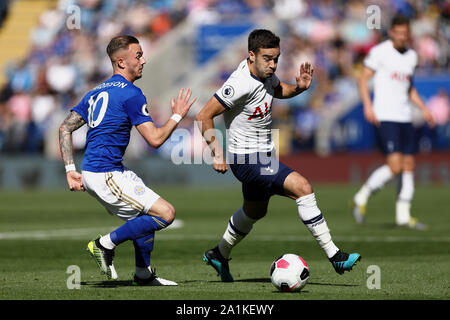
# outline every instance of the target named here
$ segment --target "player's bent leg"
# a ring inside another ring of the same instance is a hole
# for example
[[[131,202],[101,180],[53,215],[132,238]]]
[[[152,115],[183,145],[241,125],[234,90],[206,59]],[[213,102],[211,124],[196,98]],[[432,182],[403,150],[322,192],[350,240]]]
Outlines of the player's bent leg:
[[[269,202],[268,200],[257,201],[244,199],[243,208],[242,206],[243,211],[248,218],[255,220],[253,223],[262,218],[267,214],[267,210]]]
[[[149,279],[152,275],[152,271],[150,262],[151,254],[153,250],[154,243],[155,233],[151,233],[151,234],[135,240],[133,242],[135,253],[135,276],[141,279]]]
[[[243,206],[234,213],[229,220],[228,225],[218,246],[220,254],[226,259],[229,259],[232,250],[252,229],[254,224],[266,214],[268,205],[268,200],[259,201],[244,200]]]
[[[154,234],[155,231],[165,228],[172,223],[175,217],[175,210],[173,206],[153,191],[147,187],[139,177],[130,170],[127,169],[122,172],[118,171],[97,173],[83,171],[83,181],[86,185],[87,190],[103,204],[109,213],[113,214],[126,221],[123,225],[112,232],[88,243],[88,251],[99,266],[103,273],[112,278],[117,277],[112,260],[116,246],[128,240],[137,241],[143,238]],[[144,253],[149,260],[151,250],[148,250],[148,245],[142,245],[140,254]],[[150,271],[150,265],[148,262],[148,268]]]
[[[169,226],[174,220],[176,215],[176,211],[174,207],[169,202],[164,199],[160,197],[151,207],[147,213],[149,215],[158,217],[165,221]]]
[[[398,152],[392,152],[386,158],[386,163],[373,171],[367,180],[355,195],[352,202],[352,213],[354,218],[357,223],[361,224],[365,222],[366,206],[371,195],[383,188],[385,184],[389,181],[401,171],[402,161],[402,154]]]
[[[400,178],[400,186],[398,196],[396,204],[396,225],[413,229],[420,230],[426,230],[428,226],[420,222],[415,218],[411,216],[411,204],[413,197],[415,188],[414,181],[414,177],[415,159],[413,155],[404,155],[403,160],[403,171]]]
[[[303,196],[313,193],[312,187],[306,178],[305,178],[297,172],[293,171],[286,178],[283,184],[284,191],[287,196],[295,200]]]
[[[366,205],[371,195],[382,188],[383,188],[386,183],[394,177],[393,173],[390,167],[386,163],[373,171],[367,180],[358,191],[353,198],[352,209],[352,213],[354,218],[357,223],[361,224],[365,222]]]
[[[415,169],[415,156],[413,155],[403,155],[402,170],[405,171],[413,172]]]
[[[244,200],[243,206],[234,213],[230,219],[227,227],[217,247],[206,251],[203,256],[204,261],[215,269],[223,282],[230,282],[234,281],[229,269],[229,265],[230,255],[233,248],[250,232],[253,227],[253,224],[266,215],[268,204],[268,200],[258,201]]]
[[[155,269],[151,268],[150,261],[151,253],[153,249],[154,239],[154,233],[148,235],[133,241],[134,246],[135,250],[135,254],[136,270],[133,279],[133,285],[142,286],[176,286],[178,283],[158,277],[157,278]]]
[[[157,215],[142,214],[136,217],[133,216],[120,227],[108,234],[88,244],[88,250],[94,258],[103,271],[108,277],[112,277],[115,272],[111,259],[110,265],[106,260],[106,265],[112,270],[110,271],[104,268],[104,261],[108,255],[108,254],[113,256],[115,247],[128,240],[132,240],[133,241],[151,234],[158,230],[165,228],[172,222],[175,216],[175,210],[170,204],[161,198],[158,198],[150,208],[156,211],[148,211],[151,213],[155,212]]]
[[[361,256],[357,253],[348,254],[339,250],[332,240],[330,232],[325,219],[317,205],[315,195],[312,191],[312,188],[307,180],[297,172],[292,172],[286,179],[284,183],[285,191],[286,195],[295,199],[298,206],[298,213],[300,218],[316,240],[325,253],[337,273],[341,274],[345,271],[350,271],[357,261],[361,260]]]
[[[402,172],[403,168],[403,154],[399,152],[395,152],[388,154],[386,157],[386,163],[389,167],[393,175],[395,176]]]
[[[156,276],[155,269],[151,269],[150,261],[151,253],[153,249],[154,241],[154,231],[149,234],[133,241],[135,252],[136,270],[134,275],[133,284],[141,286],[176,286],[178,283],[161,278]],[[162,198],[158,198],[148,211],[147,216],[152,218],[157,223],[161,226],[161,229],[166,227],[174,221],[176,213],[175,208],[167,201]]]
[[[101,244],[100,240],[102,236],[100,235],[95,239],[91,240],[88,244],[86,249],[92,257],[100,269],[102,274],[106,275],[108,279],[117,279],[118,276],[113,263],[114,256],[115,254],[114,249],[107,249]]]

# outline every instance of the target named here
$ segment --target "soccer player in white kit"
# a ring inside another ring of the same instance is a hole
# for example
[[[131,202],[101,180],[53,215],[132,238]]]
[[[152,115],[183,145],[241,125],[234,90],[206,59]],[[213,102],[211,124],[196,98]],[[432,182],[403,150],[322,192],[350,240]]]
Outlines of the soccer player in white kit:
[[[132,241],[135,249],[135,265],[134,284],[139,285],[157,286],[164,285],[177,285],[176,283],[156,276],[150,264],[150,260],[156,232],[170,225],[175,217],[175,209],[171,204],[145,185],[143,181],[132,171],[123,165],[122,160],[130,139],[130,132],[133,126],[153,148],[158,148],[169,138],[179,122],[187,113],[195,100],[190,101],[191,89],[180,89],[177,99],[171,99],[173,115],[162,127],[156,127],[148,111],[147,101],[141,90],[132,83],[142,77],[143,67],[146,62],[139,42],[134,36],[116,36],[108,43],[107,52],[113,67],[112,77],[88,92],[78,105],[73,108],[58,130],[61,153],[66,169],[66,178],[71,191],[86,191],[100,202],[110,214],[115,215],[125,221],[123,225],[110,233],[99,237],[89,242],[87,249],[103,273],[114,279],[118,278],[113,262],[115,247],[126,241]],[[74,163],[72,149],[72,133],[86,123],[88,125],[87,140],[82,166],[82,173],[77,172]]]
[[[280,53],[279,38],[268,30],[258,29],[251,32],[248,38],[248,47],[249,57],[240,63],[238,67],[204,107],[197,116],[201,132],[214,154],[213,168],[218,172],[225,173],[229,165],[234,175],[242,184],[244,203],[231,217],[222,238],[216,247],[205,252],[202,259],[217,271],[223,283],[234,281],[229,269],[229,261],[232,248],[238,244],[250,231],[255,223],[266,215],[268,203],[272,195],[280,195],[288,197],[296,201],[300,218],[324,251],[336,271],[340,274],[350,270],[361,257],[358,253],[349,254],[342,251],[333,243],[326,221],[316,203],[315,195],[309,182],[301,175],[280,162],[276,158],[271,132],[271,114],[273,97],[282,99],[293,97],[308,89],[312,81],[313,69],[310,63],[306,62],[300,66],[300,73],[294,85],[281,82],[275,74]],[[223,113],[228,131],[228,143],[227,162],[221,144],[216,139],[213,118]]]
[[[414,175],[416,144],[412,123],[412,107],[411,102],[419,108],[428,124],[432,127],[434,123],[432,116],[426,107],[413,84],[412,80],[418,61],[417,53],[412,49],[408,47],[409,39],[409,21],[401,16],[395,16],[392,21],[389,31],[389,39],[373,47],[364,61],[364,65],[359,84],[364,110],[364,115],[367,121],[374,124],[377,128],[383,151],[386,155],[386,163],[375,170],[353,198],[353,216],[358,223],[365,223],[366,205],[370,196],[376,191],[380,189],[395,176],[401,175],[399,193],[397,198],[395,220],[396,225],[416,229],[423,230],[427,227],[411,216],[410,209],[414,191]],[[368,83],[372,76],[374,80],[374,98],[373,104],[370,98]]]

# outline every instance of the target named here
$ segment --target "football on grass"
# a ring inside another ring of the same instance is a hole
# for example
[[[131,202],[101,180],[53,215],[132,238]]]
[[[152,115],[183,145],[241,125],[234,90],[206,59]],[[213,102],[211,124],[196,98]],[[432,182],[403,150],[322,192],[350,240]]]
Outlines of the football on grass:
[[[305,286],[309,278],[309,268],[307,264],[300,256],[293,254],[284,254],[276,259],[272,264],[270,269],[270,273],[272,284],[279,290],[284,292],[288,292],[299,291]]]

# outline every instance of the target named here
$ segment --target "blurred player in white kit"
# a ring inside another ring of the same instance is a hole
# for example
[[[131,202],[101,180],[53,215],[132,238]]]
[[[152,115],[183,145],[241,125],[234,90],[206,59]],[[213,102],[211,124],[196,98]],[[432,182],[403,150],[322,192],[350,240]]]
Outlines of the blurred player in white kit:
[[[413,75],[418,62],[417,53],[409,47],[410,32],[408,20],[401,16],[395,16],[392,20],[389,32],[389,39],[384,41],[372,48],[364,61],[364,66],[359,86],[364,108],[364,115],[367,121],[374,124],[377,128],[383,151],[386,156],[386,163],[374,171],[353,198],[353,216],[358,223],[365,223],[366,205],[371,195],[382,187],[395,176],[399,176],[400,184],[396,205],[395,223],[399,226],[420,230],[424,230],[428,227],[411,216],[410,210],[414,192],[414,176],[416,145],[412,123],[412,104],[416,105],[420,110],[429,126],[434,127],[434,119],[426,107],[413,84]],[[370,96],[368,82],[373,77],[374,79],[374,97],[372,102]]]

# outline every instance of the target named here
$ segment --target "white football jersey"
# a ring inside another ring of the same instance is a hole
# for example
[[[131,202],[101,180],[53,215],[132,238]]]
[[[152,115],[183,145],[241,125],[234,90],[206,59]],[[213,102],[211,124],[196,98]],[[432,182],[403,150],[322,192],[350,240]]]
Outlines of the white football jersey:
[[[215,94],[216,99],[227,109],[224,113],[224,118],[227,130],[227,137],[228,151],[232,153],[241,154],[245,154],[257,152],[270,152],[274,147],[271,135],[271,125],[272,121],[271,112],[274,93],[274,88],[278,86],[280,82],[276,75],[263,80],[250,73],[247,60],[244,60]]]
[[[409,94],[412,79],[418,60],[417,54],[414,50],[410,49],[403,53],[395,49],[391,40],[386,40],[375,46],[371,49],[364,61],[365,66],[375,71],[374,78],[374,95],[373,106],[376,117],[379,121],[408,122],[412,122],[412,105],[410,101]]]

